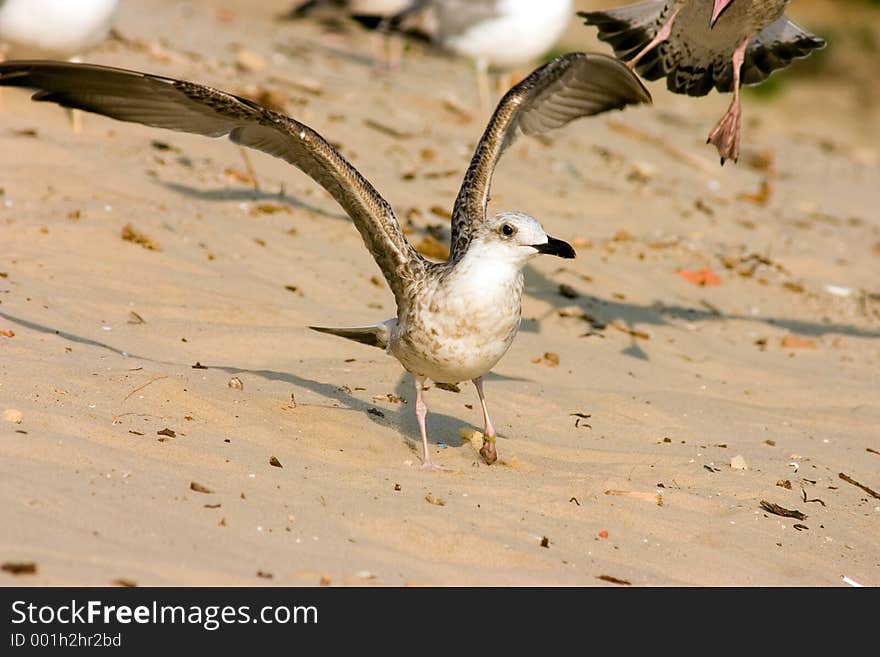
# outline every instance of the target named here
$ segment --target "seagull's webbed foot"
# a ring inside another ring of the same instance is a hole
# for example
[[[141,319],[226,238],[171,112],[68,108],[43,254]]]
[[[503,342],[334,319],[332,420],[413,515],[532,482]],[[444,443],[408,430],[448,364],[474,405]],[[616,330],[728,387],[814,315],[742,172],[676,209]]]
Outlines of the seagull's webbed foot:
[[[484,420],[483,444],[480,450],[480,454],[486,464],[491,465],[497,461],[497,452],[495,444],[496,440],[496,432],[490,419],[482,385],[482,377],[477,377],[472,381],[476,387],[481,404]]]
[[[737,98],[731,104],[727,111],[721,118],[707,139],[707,143],[712,143],[717,149],[721,157],[722,166],[727,159],[732,159],[735,163],[738,159],[740,139],[741,113],[740,105]]]
[[[497,460],[497,451],[495,445],[495,436],[487,437],[484,433],[483,444],[479,452],[484,461],[488,465],[493,465]]]

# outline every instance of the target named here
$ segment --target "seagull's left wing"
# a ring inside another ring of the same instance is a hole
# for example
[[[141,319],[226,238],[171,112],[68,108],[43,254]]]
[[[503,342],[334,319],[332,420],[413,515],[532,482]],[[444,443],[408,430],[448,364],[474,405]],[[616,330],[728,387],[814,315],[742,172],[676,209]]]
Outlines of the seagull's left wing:
[[[520,133],[533,136],[561,127],[576,119],[639,103],[651,103],[651,96],[636,75],[619,60],[605,55],[588,53],[570,53],[558,57],[533,72],[513,88],[502,98],[477,146],[453,209],[451,261],[456,261],[463,256],[471,240],[474,226],[485,221],[492,176],[501,155]]]
[[[0,86],[16,86],[35,89],[34,100],[55,102],[63,106],[93,112],[120,120],[213,137],[227,136],[235,143],[262,151],[293,164],[322,186],[350,216],[389,284],[401,309],[407,304],[406,284],[421,276],[425,261],[406,240],[390,206],[367,180],[328,142],[314,130],[291,118],[246,99],[205,86],[171,78],[104,66],[45,61],[11,61],[0,63]]]

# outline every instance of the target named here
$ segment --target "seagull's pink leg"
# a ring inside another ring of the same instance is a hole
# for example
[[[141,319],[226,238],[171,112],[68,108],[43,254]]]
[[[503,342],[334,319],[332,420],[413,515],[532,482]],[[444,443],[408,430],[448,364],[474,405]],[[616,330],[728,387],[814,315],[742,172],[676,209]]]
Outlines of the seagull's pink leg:
[[[736,163],[739,152],[741,117],[740,94],[740,87],[741,69],[744,59],[745,52],[749,42],[748,37],[737,48],[732,55],[733,77],[733,99],[728,109],[719,121],[708,137],[707,143],[711,143],[716,146],[721,157],[722,166],[726,159],[733,159]]]
[[[677,8],[672,14],[666,22],[660,29],[652,40],[632,59],[626,64],[632,71],[643,56],[670,36],[672,27],[677,16],[681,8]]]
[[[496,439],[496,432],[491,422],[488,411],[483,391],[482,381],[482,377],[478,377],[472,381],[476,387],[482,408],[484,421],[483,444],[480,450],[480,453],[487,465],[490,465],[497,461],[497,453],[495,445]]]
[[[428,446],[426,427],[426,419],[428,410],[423,398],[423,385],[424,381],[416,379],[417,394],[416,399],[416,415],[418,422],[423,445],[423,450],[424,456],[421,470],[447,470],[447,468],[434,464],[431,459]]]

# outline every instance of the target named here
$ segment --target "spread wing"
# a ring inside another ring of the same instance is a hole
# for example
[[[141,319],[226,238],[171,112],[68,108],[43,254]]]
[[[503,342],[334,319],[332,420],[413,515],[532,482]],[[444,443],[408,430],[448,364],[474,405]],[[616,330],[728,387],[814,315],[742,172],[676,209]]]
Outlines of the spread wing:
[[[741,71],[742,84],[749,85],[757,84],[765,80],[776,70],[785,68],[792,63],[794,59],[806,57],[814,50],[825,48],[825,41],[805,30],[786,17],[782,16],[758,33],[748,46]],[[732,69],[729,76],[715,84],[720,91],[732,91]]]
[[[32,99],[96,113],[120,120],[213,137],[227,136],[235,143],[262,151],[293,164],[326,189],[352,219],[388,282],[400,308],[406,305],[404,290],[407,282],[419,276],[425,262],[406,240],[390,206],[358,171],[318,133],[302,123],[243,98],[205,86],[170,78],[103,66],[45,61],[9,61],[0,64],[0,86],[18,86],[37,90]]]
[[[558,57],[533,72],[504,96],[497,107],[475,151],[453,209],[451,261],[460,260],[468,247],[475,226],[485,221],[493,172],[501,156],[520,133],[533,136],[561,127],[578,118],[597,114],[631,104],[651,102],[650,94],[634,73],[619,61],[606,55],[582,53],[570,53]]]
[[[647,1],[603,11],[582,11],[577,14],[584,19],[586,24],[598,27],[598,38],[608,43],[613,47],[615,55],[622,60],[627,61],[633,57],[653,39],[663,21],[663,17],[669,12],[673,3],[662,0],[647,0]],[[660,70],[654,70],[653,60],[658,56],[656,47],[645,55],[637,68],[640,74],[651,80],[664,76],[667,72]],[[652,60],[651,64],[644,62],[648,57]]]
[[[732,92],[733,74],[730,52],[717,52],[693,45],[686,58],[669,50],[669,44],[661,44],[644,55],[636,67],[639,74],[647,80],[655,80],[666,76],[668,89],[676,93],[700,96],[707,94],[714,87],[721,92]],[[825,47],[825,41],[803,29],[786,17],[781,16],[754,36],[748,46],[741,71],[741,83],[745,85],[757,84],[765,80],[774,71],[787,67],[795,59],[808,56],[812,51]],[[649,1],[605,11],[579,12],[586,24],[599,27],[598,38],[612,45],[616,56],[625,61],[633,57],[652,40],[674,7],[674,3],[660,0]]]

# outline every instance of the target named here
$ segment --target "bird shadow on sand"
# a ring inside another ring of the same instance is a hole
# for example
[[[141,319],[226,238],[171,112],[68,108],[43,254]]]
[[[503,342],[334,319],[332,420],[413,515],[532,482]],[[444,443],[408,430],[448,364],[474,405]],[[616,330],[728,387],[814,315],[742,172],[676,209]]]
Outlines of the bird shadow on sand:
[[[159,184],[172,191],[201,201],[214,202],[243,202],[274,201],[327,218],[335,219],[352,223],[350,219],[343,213],[330,212],[317,206],[309,204],[297,198],[290,196],[283,191],[273,192],[251,188],[223,188],[203,189],[177,182],[169,181],[161,181]]]
[[[229,365],[206,365],[199,361],[197,369],[221,371],[231,375],[245,374],[273,381],[289,384],[300,390],[307,390],[334,402],[333,408],[358,412],[371,422],[400,432],[405,444],[419,454],[421,445],[419,431],[414,412],[415,393],[413,380],[407,374],[402,374],[395,387],[396,394],[408,402],[400,404],[399,410],[379,409],[376,404],[356,398],[347,387],[338,384],[328,383],[286,372]],[[41,333],[57,336],[66,341],[107,351],[131,361],[141,361],[179,368],[183,371],[194,369],[193,364],[184,364],[136,354],[106,343],[15,316],[0,311],[0,317],[21,327]],[[435,444],[460,445],[457,429],[465,420],[440,413],[429,412],[428,441]],[[479,403],[474,401],[475,412],[479,415]],[[491,376],[499,380],[506,377]]]
[[[761,322],[803,335],[816,336],[832,333],[861,337],[880,338],[880,332],[840,324],[803,321],[777,317],[757,318],[658,303],[643,306],[620,302],[608,301],[586,295],[577,299],[563,299],[554,305],[575,305],[607,322],[618,321],[628,326],[674,325],[675,321],[696,322],[738,319]],[[415,394],[413,378],[403,372],[394,387],[396,396],[405,400],[396,409],[378,408],[377,404],[357,398],[348,387],[320,381],[292,373],[223,364],[200,364],[198,369],[217,370],[232,375],[246,374],[291,385],[298,389],[306,390],[332,401],[333,407],[360,413],[372,423],[399,431],[404,443],[416,454],[420,453],[420,435],[414,410]],[[462,446],[458,430],[464,423],[479,428],[482,422],[478,398],[470,383],[465,381],[460,387],[462,404],[469,403],[473,407],[453,416],[430,410],[431,398],[441,394],[453,394],[433,386],[426,401],[429,407],[428,424],[428,440],[435,445]],[[157,359],[132,353],[101,341],[58,329],[0,311],[0,317],[27,329],[59,337],[70,342],[108,351],[127,359],[144,361],[189,370],[193,365]],[[648,361],[650,346],[643,348],[649,341],[633,338],[622,354]],[[528,380],[490,373],[485,377],[488,382],[504,380]],[[556,285],[546,278],[532,277],[534,285],[545,288]],[[491,411],[491,392],[489,392],[489,403]],[[209,355],[204,361],[210,363]]]
[[[245,374],[262,378],[272,381],[280,381],[322,396],[334,402],[332,408],[353,411],[361,414],[369,421],[380,426],[398,431],[405,445],[421,457],[421,438],[415,414],[415,392],[413,379],[403,372],[395,387],[395,394],[403,400],[396,409],[381,408],[371,401],[365,401],[354,396],[348,387],[307,378],[288,372],[260,369],[253,369],[223,365],[202,366],[209,370],[218,370],[233,375]],[[456,428],[462,424],[463,419],[440,413],[428,411],[428,442],[437,445],[459,446],[461,442]]]
[[[482,414],[478,394],[471,382],[463,382],[458,385],[459,391],[446,390],[435,385],[425,392],[425,402],[428,406],[427,426],[428,442],[442,446],[460,447],[463,443],[459,435],[459,428],[466,424],[483,431]],[[410,408],[409,412],[400,412],[396,420],[396,426],[407,437],[415,436],[418,445],[420,433],[416,416],[414,411],[415,389],[414,379],[403,371],[395,387],[395,395],[406,399]],[[461,413],[454,416],[433,412],[432,407],[432,400],[443,395],[454,395],[460,400],[462,407]],[[492,411],[492,381],[529,381],[530,379],[496,374],[491,372],[483,376],[490,415]],[[472,408],[466,408],[463,404],[470,404]],[[507,438],[499,433],[498,438]]]
[[[835,322],[826,318],[816,321],[789,318],[775,315],[755,315],[725,312],[707,301],[702,301],[698,307],[655,301],[649,304],[639,304],[612,299],[607,299],[575,290],[579,295],[575,298],[563,297],[559,291],[559,283],[532,266],[527,266],[525,274],[525,294],[548,302],[553,308],[534,320],[523,319],[521,330],[525,332],[537,332],[543,319],[556,314],[564,307],[574,306],[593,321],[574,318],[567,320],[582,328],[584,337],[602,336],[609,331],[621,331],[630,335],[629,345],[620,352],[625,355],[649,361],[650,342],[649,335],[650,327],[675,326],[723,321],[743,321],[787,331],[800,336],[818,337],[830,334],[877,339],[880,335],[880,329],[873,329]]]

